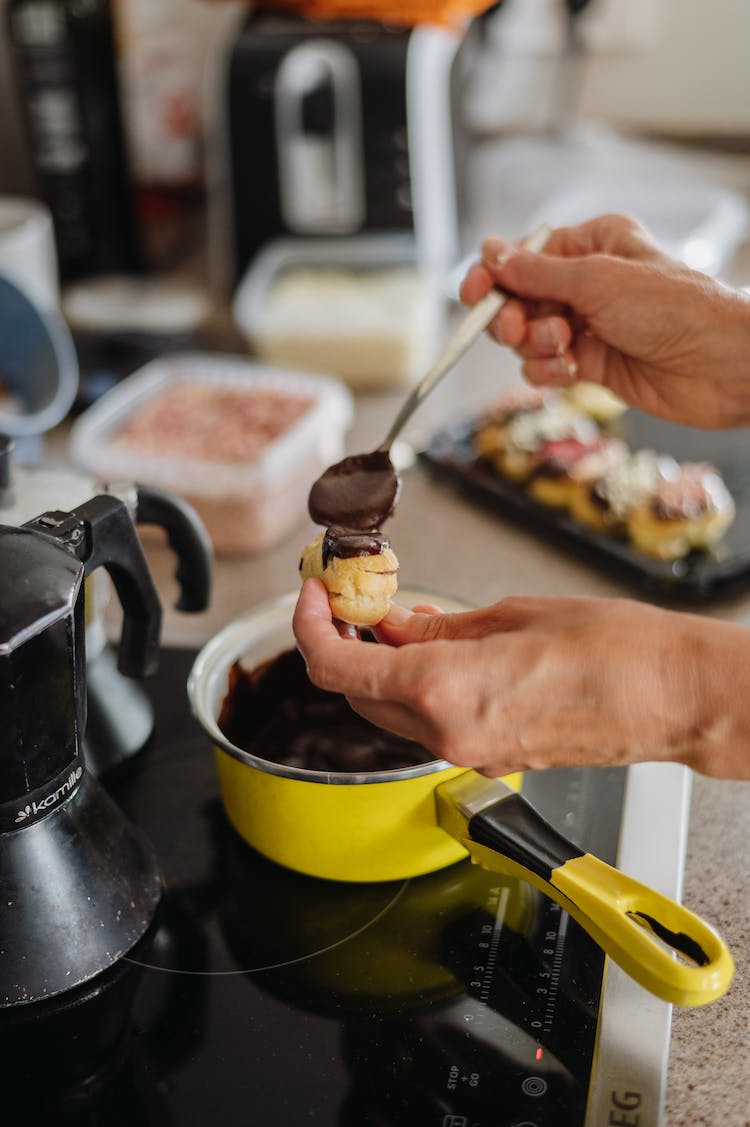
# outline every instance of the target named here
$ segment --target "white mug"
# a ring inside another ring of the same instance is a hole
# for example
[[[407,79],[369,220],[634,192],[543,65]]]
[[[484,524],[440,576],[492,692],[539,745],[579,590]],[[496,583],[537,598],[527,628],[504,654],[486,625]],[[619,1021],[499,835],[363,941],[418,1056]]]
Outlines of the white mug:
[[[0,271],[26,293],[36,306],[44,310],[59,309],[60,298],[58,265],[52,221],[49,210],[41,203],[33,199],[19,196],[0,195]]]
[[[38,457],[38,437],[61,421],[72,406],[78,387],[78,361],[72,337],[60,311],[59,274],[51,216],[43,205],[32,199],[0,195],[0,338],[4,342],[0,378],[0,432],[17,438],[17,461],[34,460]],[[20,439],[26,443],[25,451],[19,450]]]

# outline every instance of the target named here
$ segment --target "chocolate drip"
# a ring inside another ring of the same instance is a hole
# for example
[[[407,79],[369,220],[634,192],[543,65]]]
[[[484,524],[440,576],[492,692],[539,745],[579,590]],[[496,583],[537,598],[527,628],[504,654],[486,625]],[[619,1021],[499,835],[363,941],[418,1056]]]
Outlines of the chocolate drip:
[[[345,528],[338,526],[331,526],[325,532],[322,543],[322,561],[324,570],[332,558],[348,559],[360,556],[379,555],[390,546],[387,538],[380,532],[376,530],[367,531]]]
[[[283,765],[311,770],[335,772],[367,772],[402,769],[430,761],[434,757],[419,744],[375,727],[353,711],[343,695],[318,689],[308,678],[302,657],[297,650],[289,650],[249,671],[235,663],[230,669],[229,686],[218,720],[219,728],[232,743],[260,758]]]

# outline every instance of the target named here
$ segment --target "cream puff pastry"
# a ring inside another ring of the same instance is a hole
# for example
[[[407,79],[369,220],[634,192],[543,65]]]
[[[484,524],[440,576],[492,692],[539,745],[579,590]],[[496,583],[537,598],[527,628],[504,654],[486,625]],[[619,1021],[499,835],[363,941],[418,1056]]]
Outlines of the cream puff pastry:
[[[686,463],[680,466],[679,476],[673,480],[663,482],[648,500],[631,511],[627,523],[628,534],[634,546],[650,556],[665,560],[680,559],[694,549],[707,549],[713,547],[722,537],[735,516],[735,504],[720,475],[714,467],[704,463]]]
[[[333,526],[321,533],[303,550],[299,566],[301,578],[320,578],[326,587],[333,616],[342,621],[358,626],[372,626],[381,621],[387,613],[397,589],[398,561],[386,537],[377,530],[352,530]]]

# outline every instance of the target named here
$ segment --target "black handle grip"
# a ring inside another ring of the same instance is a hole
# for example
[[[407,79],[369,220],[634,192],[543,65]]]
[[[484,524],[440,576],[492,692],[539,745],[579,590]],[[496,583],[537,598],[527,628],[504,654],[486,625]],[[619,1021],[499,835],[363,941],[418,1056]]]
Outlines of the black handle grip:
[[[513,794],[498,801],[470,818],[468,824],[469,835],[471,839],[520,864],[529,871],[549,881],[553,870],[573,858],[583,856],[583,852],[552,826],[519,794]]]
[[[176,604],[178,610],[191,613],[201,612],[208,607],[211,595],[213,552],[211,541],[200,518],[191,505],[174,495],[151,486],[138,483],[137,488],[137,505],[136,524],[155,524],[165,529],[170,547],[174,550],[178,561],[176,577],[180,587],[180,596]]]
[[[118,668],[127,676],[140,677],[153,673],[157,667],[162,614],[161,603],[145,556],[126,506],[114,496],[99,495],[77,507],[70,515],[86,523],[89,534],[86,539],[86,546],[78,554],[84,565],[84,574],[88,576],[97,566],[104,566],[110,575],[123,608],[123,626],[118,655]]]

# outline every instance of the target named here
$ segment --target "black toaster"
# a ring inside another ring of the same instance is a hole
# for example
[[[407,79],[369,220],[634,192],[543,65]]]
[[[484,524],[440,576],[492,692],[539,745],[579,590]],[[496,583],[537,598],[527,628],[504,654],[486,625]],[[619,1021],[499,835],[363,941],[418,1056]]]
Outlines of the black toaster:
[[[313,21],[297,15],[255,11],[246,18],[228,44],[216,104],[218,141],[211,162],[216,178],[210,196],[215,258],[224,264],[224,281],[234,285],[261,246],[279,237],[325,238],[400,233],[414,234],[416,262],[428,268],[445,269],[454,263],[460,247],[465,136],[461,118],[462,93],[474,42],[471,25],[461,34],[436,26],[400,27],[365,21]]]

